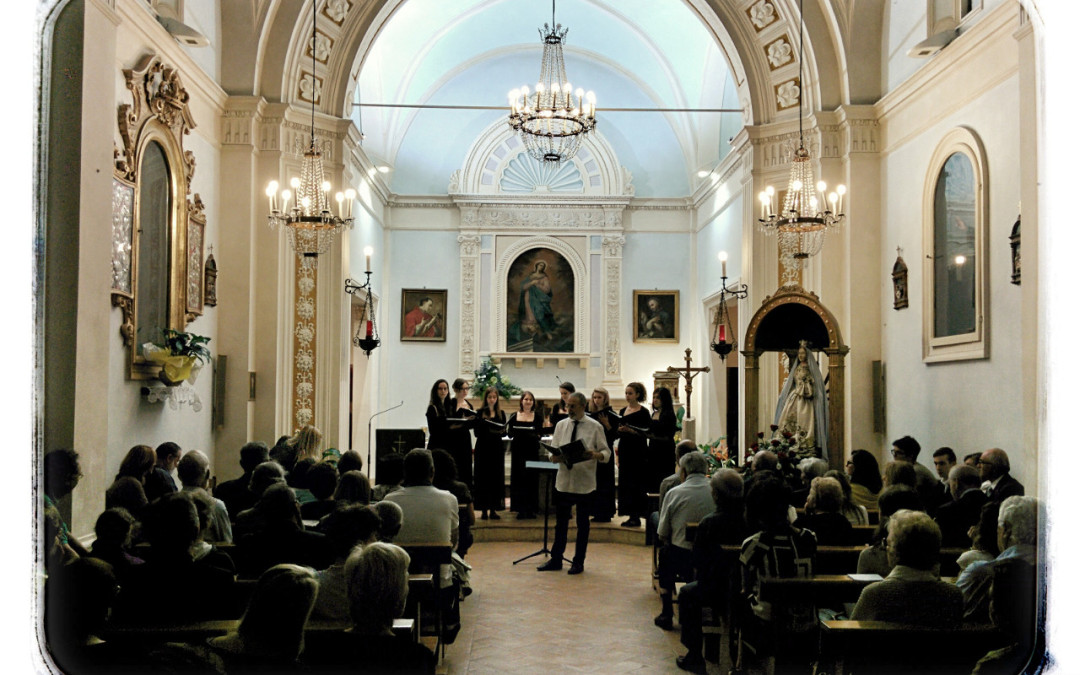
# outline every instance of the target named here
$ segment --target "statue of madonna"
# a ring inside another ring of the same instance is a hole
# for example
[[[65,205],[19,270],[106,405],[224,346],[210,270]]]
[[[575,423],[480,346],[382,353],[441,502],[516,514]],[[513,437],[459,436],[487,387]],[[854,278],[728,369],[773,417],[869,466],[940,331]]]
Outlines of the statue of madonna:
[[[824,382],[815,359],[810,357],[808,342],[802,339],[799,344],[796,360],[785,383],[778,400],[774,423],[778,428],[777,434],[787,431],[799,438],[799,446],[805,449],[821,447],[821,458],[828,460],[827,441],[827,399],[824,388]]]

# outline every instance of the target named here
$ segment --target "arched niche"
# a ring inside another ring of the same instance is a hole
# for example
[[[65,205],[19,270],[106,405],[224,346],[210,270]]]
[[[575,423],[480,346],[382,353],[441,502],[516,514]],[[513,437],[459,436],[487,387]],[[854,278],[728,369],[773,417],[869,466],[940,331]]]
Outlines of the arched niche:
[[[766,298],[751,319],[743,342],[745,397],[744,432],[749,438],[771,422],[772,411],[765,420],[760,418],[760,362],[763,353],[781,351],[793,354],[798,348],[800,340],[806,340],[814,351],[824,352],[828,357],[828,420],[829,428],[827,442],[830,468],[843,470],[845,452],[844,437],[844,416],[845,386],[844,361],[849,348],[844,344],[838,322],[831,312],[821,303],[817,295],[798,286],[783,286],[773,295]]]

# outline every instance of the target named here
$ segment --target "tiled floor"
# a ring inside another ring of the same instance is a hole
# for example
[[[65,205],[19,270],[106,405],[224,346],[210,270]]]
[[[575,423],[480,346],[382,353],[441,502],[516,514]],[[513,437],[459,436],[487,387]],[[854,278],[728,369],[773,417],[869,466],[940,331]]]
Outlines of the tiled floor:
[[[461,605],[462,628],[454,644],[447,647],[445,670],[452,675],[480,675],[542,673],[683,673],[675,665],[675,656],[684,653],[676,631],[663,631],[652,624],[661,604],[651,585],[650,547],[614,543],[590,543],[584,574],[571,577],[564,572],[536,572],[536,565],[547,559],[541,555],[513,566],[512,562],[540,548],[538,542],[478,542],[469,550],[473,594]],[[710,673],[721,672],[710,664]],[[567,553],[573,555],[572,540]]]

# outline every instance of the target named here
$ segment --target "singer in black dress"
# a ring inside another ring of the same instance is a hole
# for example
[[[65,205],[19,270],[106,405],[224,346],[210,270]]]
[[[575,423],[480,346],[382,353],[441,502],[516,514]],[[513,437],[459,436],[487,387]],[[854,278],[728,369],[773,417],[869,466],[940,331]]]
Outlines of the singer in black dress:
[[[567,401],[570,395],[576,391],[575,387],[570,381],[561,382],[559,389],[561,399],[552,406],[549,418],[545,425],[545,429],[550,435],[559,421],[568,417],[567,408]]]
[[[473,486],[473,444],[470,429],[472,425],[471,419],[474,415],[473,407],[467,399],[468,389],[468,384],[464,379],[458,378],[453,382],[452,389],[456,397],[450,400],[447,410],[447,416],[452,419],[470,418],[469,422],[450,423],[446,449],[454,459],[458,472],[458,479],[464,483],[472,490]]]
[[[484,394],[484,404],[480,410],[474,427],[477,439],[475,454],[475,507],[481,511],[481,519],[501,519],[497,512],[503,509],[505,504],[505,454],[503,438],[505,432],[506,418],[505,413],[499,409],[499,392],[493,387],[487,389]]]
[[[448,450],[450,443],[450,428],[447,419],[447,412],[452,402],[449,396],[450,387],[446,380],[442,379],[436,381],[431,390],[426,416],[429,435],[427,449],[441,449]]]
[[[659,387],[654,390],[652,402],[654,410],[649,425],[650,432],[648,445],[647,492],[659,492],[660,482],[672,473],[672,460],[675,450],[674,436],[678,429],[677,417],[674,410],[671,392],[667,388]]]
[[[511,511],[517,512],[517,519],[534,519],[539,509],[538,497],[539,479],[537,472],[526,468],[525,461],[539,461],[539,440],[543,427],[543,415],[535,409],[535,397],[531,392],[525,391],[520,395],[519,410],[509,417],[507,433],[511,438]],[[521,427],[529,427],[528,431]]]
[[[626,386],[625,395],[628,405],[621,410],[622,420],[618,429],[619,436],[618,459],[619,476],[618,495],[618,507],[620,515],[628,516],[628,520],[621,524],[625,527],[641,527],[641,518],[647,516],[647,434],[651,417],[649,409],[641,405],[646,395],[644,386],[638,382],[631,382]]]
[[[593,522],[610,523],[616,512],[615,462],[597,463],[596,475],[597,489],[593,504]],[[589,416],[599,421],[604,429],[606,442],[609,448],[613,448],[618,435],[618,422],[608,414],[612,412],[608,390],[602,387],[598,387],[593,390],[587,412]]]

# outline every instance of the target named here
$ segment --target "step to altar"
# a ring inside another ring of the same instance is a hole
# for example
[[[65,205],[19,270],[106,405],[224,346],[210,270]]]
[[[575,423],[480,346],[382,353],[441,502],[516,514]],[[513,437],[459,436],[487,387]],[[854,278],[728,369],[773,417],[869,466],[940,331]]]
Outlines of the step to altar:
[[[500,515],[500,520],[482,520],[477,513],[477,520],[473,527],[474,542],[487,542],[528,541],[543,542],[544,515],[538,515],[536,519],[518,520],[513,512],[503,511]],[[617,516],[609,523],[591,523],[589,541],[594,542],[627,544],[646,546],[644,526],[629,528],[620,526],[627,518]],[[568,532],[568,541],[572,544],[576,536],[576,520],[571,519]],[[553,513],[549,518],[548,540],[550,544],[554,536],[555,517]]]

